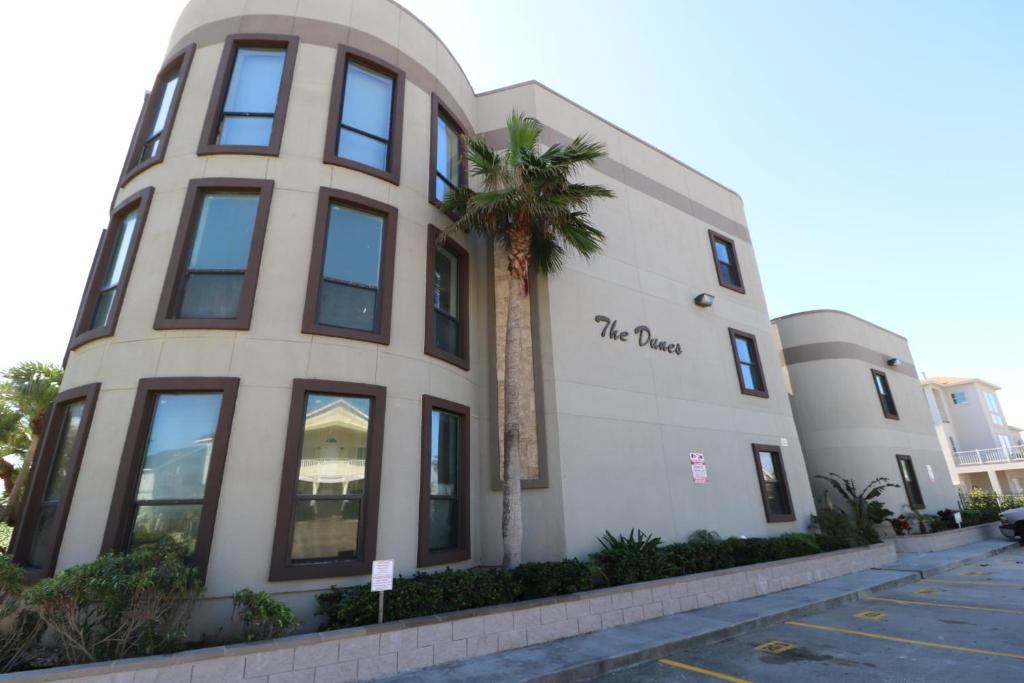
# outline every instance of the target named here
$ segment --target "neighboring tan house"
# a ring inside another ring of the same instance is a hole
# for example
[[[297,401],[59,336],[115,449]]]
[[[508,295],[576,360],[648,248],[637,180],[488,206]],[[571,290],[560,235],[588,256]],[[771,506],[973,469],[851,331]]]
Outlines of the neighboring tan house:
[[[1000,387],[978,378],[946,377],[930,377],[920,381],[930,408],[934,425],[953,480],[965,493],[976,487],[1000,494],[1024,494],[1024,442],[1021,437],[1021,429],[1009,424],[997,396]]]
[[[877,477],[885,477],[902,488],[885,490],[882,500],[894,513],[906,513],[910,509],[930,512],[957,507],[957,496],[932,426],[927,404],[922,397],[909,345],[906,338],[843,311],[815,310],[774,318],[778,347],[789,384],[793,411],[813,489],[818,499],[830,487],[815,475],[837,474],[854,480],[860,489]]]

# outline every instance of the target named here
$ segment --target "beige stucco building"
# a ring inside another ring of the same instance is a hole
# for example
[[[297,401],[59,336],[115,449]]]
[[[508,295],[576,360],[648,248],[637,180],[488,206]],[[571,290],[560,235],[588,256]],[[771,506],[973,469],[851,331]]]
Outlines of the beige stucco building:
[[[876,477],[886,477],[901,488],[887,489],[881,500],[896,514],[907,514],[911,509],[931,512],[958,508],[958,498],[932,425],[930,413],[921,391],[908,342],[904,337],[847,313],[834,310],[813,310],[773,319],[779,355],[784,364],[795,419],[816,499],[828,489],[828,484],[816,476],[832,473],[854,480],[860,489]]]
[[[1024,494],[1024,442],[1021,438],[1021,430],[1008,422],[998,397],[999,386],[978,378],[952,377],[926,377],[921,384],[931,412],[933,423],[954,482],[965,494],[976,487],[1000,494]]]
[[[589,262],[572,259],[556,278],[535,280],[531,301],[532,334],[526,359],[530,430],[524,464],[525,560],[586,556],[604,530],[640,528],[677,541],[699,528],[758,537],[805,529],[814,506],[741,201],[736,193],[534,81],[476,94],[455,59],[428,27],[390,0],[259,2],[252,0],[192,0],[172,32],[166,61],[139,120],[71,340],[62,394],[54,408],[15,553],[40,576],[156,536],[171,535],[192,545],[208,580],[199,626],[223,623],[234,591],[247,587],[275,592],[309,620],[316,592],[334,584],[367,582],[370,560],[394,558],[398,571],[499,564],[501,499],[497,450],[505,273],[483,241],[460,234],[439,246],[434,232],[448,221],[435,202],[445,187],[467,181],[458,161],[459,131],[501,144],[505,119],[515,109],[542,121],[547,145],[585,131],[607,145],[609,155],[584,177],[613,189],[617,198],[596,204],[592,219],[608,236],[603,253]],[[925,466],[924,435],[911,452]]]

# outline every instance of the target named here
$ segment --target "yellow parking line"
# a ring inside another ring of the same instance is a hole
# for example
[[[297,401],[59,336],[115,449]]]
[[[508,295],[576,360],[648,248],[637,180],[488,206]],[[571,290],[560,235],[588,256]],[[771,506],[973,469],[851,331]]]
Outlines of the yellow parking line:
[[[1024,583],[1003,582],[971,580],[945,579],[923,579],[922,581],[938,583],[953,584],[978,585],[996,587],[1001,587],[1024,588]]]
[[[786,621],[786,624],[795,626],[864,637],[921,646],[993,656],[1024,660],[1024,654],[1008,653],[926,641],[917,640],[862,631],[802,622]]]
[[[958,604],[898,599],[879,597],[866,597],[867,600],[887,602],[904,605],[939,607],[1010,614],[1024,615],[1024,610],[986,607]]]
[[[683,663],[669,659],[660,659],[659,663],[681,669],[698,673],[721,680],[728,681],[732,683],[751,683],[747,680],[722,673]]]

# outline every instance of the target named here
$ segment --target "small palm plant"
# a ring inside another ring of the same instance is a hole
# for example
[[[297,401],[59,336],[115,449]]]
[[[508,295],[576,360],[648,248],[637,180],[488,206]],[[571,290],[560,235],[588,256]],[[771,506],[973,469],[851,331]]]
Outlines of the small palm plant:
[[[23,421],[27,423],[32,438],[23,459],[23,463],[9,494],[5,521],[12,524],[16,523],[20,510],[21,502],[29,470],[38,444],[46,414],[50,404],[57,396],[62,379],[63,371],[61,367],[53,364],[27,361],[18,364],[3,372],[4,392],[20,413]]]
[[[877,500],[887,488],[900,488],[897,484],[891,483],[887,477],[878,477],[858,491],[856,485],[852,479],[843,478],[833,472],[827,476],[817,475],[818,478],[828,482],[844,501],[849,509],[853,526],[858,535],[863,539],[869,542],[877,542],[877,535],[873,526],[879,518],[884,519],[892,514]]]
[[[512,568],[521,562],[522,528],[520,463],[522,409],[521,362],[522,336],[529,333],[529,322],[524,313],[531,268],[549,276],[561,269],[570,253],[588,258],[600,251],[605,235],[590,222],[589,209],[593,199],[613,197],[613,192],[602,186],[574,182],[575,177],[582,167],[591,166],[606,153],[603,145],[582,134],[567,144],[556,144],[540,151],[541,123],[515,112],[507,119],[507,139],[504,151],[497,151],[481,138],[464,139],[470,175],[480,181],[480,192],[462,186],[448,192],[442,207],[455,220],[448,231],[460,230],[485,236],[504,251],[511,280],[507,305],[505,344],[503,499],[502,530],[504,548],[503,567]]]

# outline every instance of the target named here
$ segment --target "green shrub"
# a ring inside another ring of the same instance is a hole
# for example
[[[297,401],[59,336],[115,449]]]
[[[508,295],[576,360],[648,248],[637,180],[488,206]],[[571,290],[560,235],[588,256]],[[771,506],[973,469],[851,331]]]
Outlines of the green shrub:
[[[600,574],[610,586],[662,578],[671,574],[671,565],[665,553],[660,549],[661,539],[643,531],[631,529],[628,536],[614,536],[608,531],[598,539],[602,549],[590,555]]]
[[[267,640],[283,636],[295,630],[300,624],[291,609],[264,591],[254,591],[244,588],[233,595],[233,621],[236,617],[240,624],[244,642]]]
[[[90,563],[69,568],[53,578],[45,579],[26,591],[25,600],[43,621],[66,663],[78,663],[178,651],[184,646],[188,616],[203,587],[199,571],[187,561],[187,551],[178,544],[165,542],[139,548],[125,554],[109,553]]]
[[[846,549],[852,547],[853,543],[852,539],[848,536],[839,536],[817,535],[815,538],[823,552],[828,552]]]
[[[992,509],[999,510],[999,497],[993,492],[978,488],[974,488],[968,494],[964,506],[968,510],[990,510]]]
[[[557,562],[535,562],[522,564],[513,570],[513,579],[519,584],[518,599],[525,600],[550,596],[574,593],[592,588],[592,572],[590,566],[578,559],[570,559]]]
[[[0,674],[16,670],[30,658],[42,635],[43,625],[39,618],[25,607],[23,600],[23,571],[8,556],[0,555]]]
[[[6,553],[9,548],[13,533],[13,527],[0,521],[0,554]]]
[[[985,508],[983,509],[964,509],[962,512],[962,522],[963,526],[970,526],[999,521],[999,510],[996,508]]]

